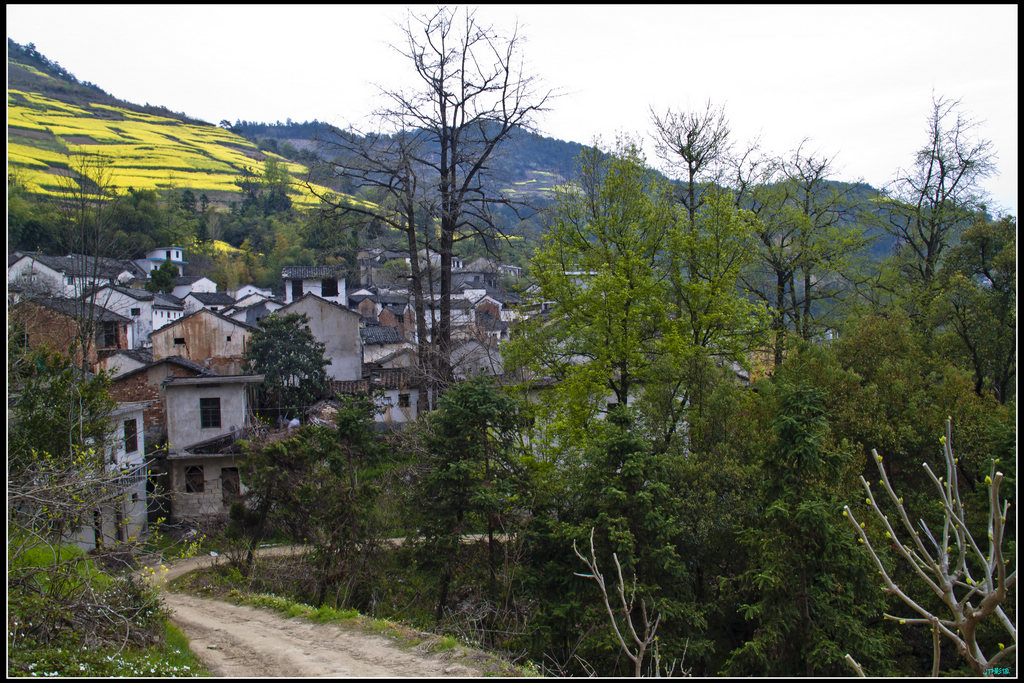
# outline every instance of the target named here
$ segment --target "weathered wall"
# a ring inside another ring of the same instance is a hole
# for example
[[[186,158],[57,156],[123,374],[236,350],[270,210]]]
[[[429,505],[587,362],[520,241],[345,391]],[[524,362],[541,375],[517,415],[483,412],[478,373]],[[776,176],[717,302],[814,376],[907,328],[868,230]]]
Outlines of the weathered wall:
[[[230,433],[244,426],[248,404],[245,384],[237,382],[207,385],[179,385],[169,384],[163,389],[167,414],[168,446],[172,452],[212,438]],[[220,398],[221,426],[202,428],[200,416],[200,398]]]
[[[208,456],[170,460],[172,516],[175,520],[201,520],[226,516],[230,507],[226,503],[223,489],[222,469],[237,467],[235,456],[230,455],[216,456]],[[193,466],[203,467],[204,491],[195,493],[186,493],[186,469]],[[240,493],[245,493],[244,483],[240,488]]]
[[[328,378],[334,380],[354,380],[360,378],[362,371],[361,364],[362,360],[361,341],[359,330],[359,314],[350,310],[313,296],[307,296],[286,306],[280,310],[280,314],[298,313],[307,315],[309,328],[316,340],[326,345],[325,355],[331,362],[326,368]]]
[[[153,345],[153,358],[157,359],[178,355],[210,368],[219,374],[241,374],[247,340],[251,330],[236,323],[205,310],[201,310],[153,332],[150,338]],[[183,343],[173,343],[176,338],[183,339]]]

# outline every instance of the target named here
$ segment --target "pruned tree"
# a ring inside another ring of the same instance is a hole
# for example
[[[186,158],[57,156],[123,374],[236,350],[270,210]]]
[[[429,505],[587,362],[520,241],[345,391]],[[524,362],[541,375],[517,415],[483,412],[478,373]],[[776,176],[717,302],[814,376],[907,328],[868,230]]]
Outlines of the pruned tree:
[[[695,217],[704,202],[697,183],[716,180],[719,172],[723,170],[722,163],[730,152],[729,127],[723,107],[714,107],[709,100],[704,111],[675,112],[668,108],[664,116],[659,117],[652,109],[651,114],[655,130],[656,149],[658,156],[675,168],[679,168],[685,172],[682,201],[689,219],[689,229],[695,229]]]
[[[876,565],[884,583],[882,590],[895,596],[919,616],[898,616],[886,613],[885,618],[903,624],[921,624],[932,630],[933,644],[932,676],[938,676],[942,639],[949,639],[975,674],[981,676],[997,664],[1014,658],[1016,647],[1016,624],[1003,609],[1016,585],[1016,569],[1008,567],[1013,558],[1005,557],[1003,548],[1009,502],[1000,500],[1000,488],[1005,475],[996,469],[997,459],[984,483],[988,494],[987,551],[976,539],[968,524],[968,510],[961,501],[956,460],[952,450],[951,419],[946,420],[946,433],[941,439],[946,470],[945,476],[936,476],[927,463],[922,465],[937,489],[943,513],[941,534],[936,535],[922,518],[915,528],[899,494],[893,490],[879,453],[872,451],[881,478],[879,483],[884,491],[876,495],[869,482],[860,477],[867,496],[865,502],[884,531],[884,540],[876,537],[874,544],[867,528],[858,521],[848,504],[843,511]],[[880,556],[881,545],[891,546],[929,591],[942,602],[944,615],[929,607],[919,583],[897,582],[894,572]],[[991,620],[1012,640],[1011,644],[985,642],[980,636],[981,626]],[[887,498],[899,521],[891,521],[879,502]],[[863,676],[860,665],[848,654],[847,661]]]
[[[655,645],[657,630],[662,616],[655,613],[648,614],[647,599],[642,597],[639,602],[639,614],[636,614],[637,583],[635,577],[628,591],[617,553],[612,553],[617,575],[617,582],[614,591],[618,598],[616,607],[612,607],[612,601],[609,597],[610,588],[599,569],[593,538],[594,530],[591,528],[589,557],[581,554],[573,541],[573,551],[587,567],[590,573],[586,574],[575,572],[576,576],[593,579],[599,587],[611,626],[622,651],[634,663],[633,676],[641,677],[644,663],[649,650]],[[631,642],[627,642],[619,625],[620,620],[624,623]]]

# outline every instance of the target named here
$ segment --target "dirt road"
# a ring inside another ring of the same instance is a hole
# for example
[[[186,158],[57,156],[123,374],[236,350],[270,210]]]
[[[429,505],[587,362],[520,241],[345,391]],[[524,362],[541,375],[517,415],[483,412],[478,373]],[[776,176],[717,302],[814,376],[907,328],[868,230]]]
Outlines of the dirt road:
[[[288,619],[272,611],[166,591],[161,591],[165,603],[172,613],[172,620],[188,637],[192,649],[214,676],[239,677],[417,677],[479,676],[483,673],[459,662],[453,662],[449,654],[428,652],[420,646],[404,650],[388,638],[333,624],[319,624],[297,618]],[[206,556],[183,561],[165,569],[157,569],[153,579],[159,585],[201,566],[210,564],[214,558]],[[275,549],[269,552],[288,552],[288,549]]]

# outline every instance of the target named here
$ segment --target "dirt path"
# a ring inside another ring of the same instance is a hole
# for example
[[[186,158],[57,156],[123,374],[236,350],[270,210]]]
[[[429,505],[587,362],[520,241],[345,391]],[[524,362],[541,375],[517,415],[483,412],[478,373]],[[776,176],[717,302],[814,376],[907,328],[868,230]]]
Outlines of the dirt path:
[[[318,624],[302,619],[287,619],[273,611],[164,591],[162,595],[175,623],[189,639],[191,648],[214,676],[235,677],[417,677],[478,676],[483,672],[457,662],[447,661],[444,653],[430,653],[418,648],[402,649],[388,638],[332,624]],[[158,569],[153,578],[159,586],[193,569],[211,564],[213,558],[206,556],[183,561],[165,569]],[[273,549],[265,552],[278,555],[291,549]]]

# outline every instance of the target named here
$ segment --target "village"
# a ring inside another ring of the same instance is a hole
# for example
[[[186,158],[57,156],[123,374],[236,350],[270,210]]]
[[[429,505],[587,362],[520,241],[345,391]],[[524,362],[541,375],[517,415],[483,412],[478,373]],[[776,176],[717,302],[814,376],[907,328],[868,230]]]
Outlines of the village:
[[[109,373],[109,395],[117,401],[107,467],[120,473],[118,494],[70,539],[84,551],[141,537],[156,520],[196,526],[225,519],[230,505],[246,488],[239,474],[240,440],[330,419],[330,400],[296,410],[275,425],[260,422],[254,393],[264,376],[245,372],[246,343],[262,318],[273,313],[306,315],[311,335],[323,345],[332,395],[365,393],[373,396],[377,407],[376,426],[381,430],[400,430],[428,408],[415,378],[417,327],[409,290],[395,275],[408,261],[408,253],[377,248],[360,250],[358,282],[346,283],[344,266],[298,265],[282,267],[280,294],[248,283],[226,292],[203,274],[187,274],[187,252],[181,245],[153,249],[142,259],[116,259],[72,254],[62,257],[17,251],[8,254],[8,310],[26,348],[74,349],[73,340],[87,317],[96,331],[87,357],[74,359],[91,373]],[[499,343],[508,337],[510,325],[521,313],[519,296],[504,285],[519,280],[522,269],[484,257],[465,263],[455,258],[452,277],[452,366],[455,379],[502,373]],[[170,293],[147,290],[151,274],[169,260],[179,271]],[[427,307],[428,331],[440,316],[437,296]],[[437,253],[421,253],[421,259],[438,260]]]

